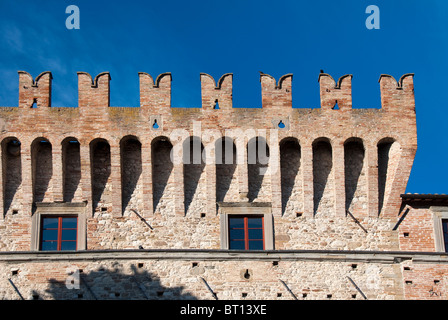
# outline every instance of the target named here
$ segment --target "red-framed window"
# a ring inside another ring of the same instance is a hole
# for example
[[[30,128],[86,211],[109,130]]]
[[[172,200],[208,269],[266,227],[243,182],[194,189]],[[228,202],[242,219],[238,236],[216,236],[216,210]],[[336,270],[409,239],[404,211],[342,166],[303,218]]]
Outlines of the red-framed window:
[[[41,223],[41,232],[40,249],[43,251],[53,251],[76,250],[77,246],[77,216],[43,216]]]
[[[229,249],[234,250],[264,250],[264,220],[263,216],[229,216]]]

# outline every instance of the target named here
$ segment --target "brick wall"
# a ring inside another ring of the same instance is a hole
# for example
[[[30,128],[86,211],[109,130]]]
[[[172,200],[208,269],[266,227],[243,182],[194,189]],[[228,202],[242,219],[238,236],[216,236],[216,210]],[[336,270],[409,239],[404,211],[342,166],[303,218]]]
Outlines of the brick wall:
[[[401,250],[410,251],[427,251],[429,252],[436,251],[435,244],[435,227],[433,221],[433,215],[431,211],[428,207],[420,207],[406,207],[410,209],[403,220],[400,224],[398,230],[399,241]]]

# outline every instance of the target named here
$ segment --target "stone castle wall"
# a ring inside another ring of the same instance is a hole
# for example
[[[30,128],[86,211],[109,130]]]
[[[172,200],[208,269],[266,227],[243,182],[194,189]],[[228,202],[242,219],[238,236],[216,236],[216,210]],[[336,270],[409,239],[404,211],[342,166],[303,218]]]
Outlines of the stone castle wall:
[[[54,211],[75,210],[83,218],[85,230],[83,251],[108,250],[208,250],[218,252],[227,247],[223,242],[223,204],[234,204],[254,210],[260,205],[267,209],[272,227],[273,251],[312,250],[386,252],[406,250],[436,251],[434,247],[403,243],[400,230],[393,230],[403,209],[400,196],[405,190],[417,146],[413,75],[408,73],[397,81],[388,75],[381,75],[379,82],[382,106],[378,109],[358,109],[352,107],[351,90],[352,75],[347,75],[336,81],[328,74],[319,74],[321,107],[313,109],[292,108],[292,74],[285,75],[277,81],[267,74],[260,74],[262,108],[234,108],[232,100],[232,74],[225,74],[217,82],[208,74],[201,74],[202,104],[200,108],[182,109],[171,105],[171,73],[161,74],[155,79],[145,73],[140,73],[140,108],[110,107],[109,73],[102,73],[93,78],[85,72],[78,73],[78,106],[74,108],[51,108],[51,72],[44,72],[34,79],[27,72],[19,72],[19,106],[0,108],[2,171],[0,189],[0,253],[37,251],[38,236],[34,226],[37,217],[50,207]],[[341,276],[347,266],[341,261],[326,261],[325,255],[320,261],[288,261],[273,269],[272,261],[260,263],[250,260],[247,265],[262,282],[252,282],[246,291],[248,297],[270,299],[279,293],[278,275],[286,276],[299,292],[309,290],[309,297],[350,298],[354,287]],[[223,297],[238,298],[242,291],[232,287],[241,281],[237,274],[224,278],[220,275],[240,270],[239,262],[228,258],[210,263],[201,258],[196,261],[204,271],[192,271],[190,263],[180,258],[160,261],[151,259],[142,263],[153,266],[145,271],[162,280],[168,277],[168,287],[186,287],[188,297],[210,298],[201,283],[188,278],[180,280],[177,270],[185,275],[200,272],[215,282]],[[405,297],[402,269],[399,264],[386,265],[368,258],[356,270],[378,267],[377,275],[383,283],[371,296],[380,299]],[[2,266],[6,271],[12,267],[20,269],[17,282],[36,281],[40,293],[48,284],[49,274],[43,271],[41,262],[8,261],[4,258]],[[127,261],[118,255],[115,261],[106,261],[108,271],[115,263],[128,271],[139,260]],[[96,275],[99,263],[87,259],[77,266]],[[63,279],[66,263],[51,258],[51,268]],[[52,297],[68,297],[74,293],[60,291]],[[15,295],[2,285],[5,299]],[[316,275],[306,280],[307,271],[315,270]],[[367,273],[357,277],[367,282]],[[230,164],[224,160],[230,150]],[[160,268],[169,273],[158,274]]]

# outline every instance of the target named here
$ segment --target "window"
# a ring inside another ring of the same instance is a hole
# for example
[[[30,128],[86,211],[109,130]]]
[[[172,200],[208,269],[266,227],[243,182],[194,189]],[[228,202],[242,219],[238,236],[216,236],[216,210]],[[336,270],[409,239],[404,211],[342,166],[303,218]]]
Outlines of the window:
[[[90,212],[91,207],[87,209],[87,202],[78,203],[76,202],[54,203],[41,203],[37,202],[35,211],[32,216],[31,229],[31,251],[48,250],[60,251],[65,250],[87,250],[86,219],[87,219],[86,210]]]
[[[274,234],[272,208],[271,203],[255,202],[250,203],[244,202],[218,202],[218,212],[220,216],[220,237],[221,249],[226,250],[274,250]]]
[[[264,250],[264,221],[263,217],[251,216],[229,216],[229,249],[238,250]]]
[[[432,212],[433,216],[434,229],[434,233],[435,251],[440,252],[448,252],[448,207],[438,206],[430,206],[430,212]]]
[[[41,223],[42,229],[41,238],[41,242],[40,246],[42,251],[53,251],[72,250],[76,250],[77,246],[77,217],[71,216],[51,216],[49,217],[42,217],[42,221]]]
[[[444,246],[445,252],[448,252],[448,219],[442,219],[442,226],[443,232]]]

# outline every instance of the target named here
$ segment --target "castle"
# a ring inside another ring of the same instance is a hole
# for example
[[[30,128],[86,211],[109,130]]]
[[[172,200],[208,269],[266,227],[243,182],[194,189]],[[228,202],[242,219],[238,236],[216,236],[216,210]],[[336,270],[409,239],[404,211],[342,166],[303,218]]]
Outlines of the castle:
[[[208,74],[200,73],[202,108],[172,108],[171,103],[171,73],[163,73],[156,78],[140,72],[140,108],[110,107],[110,73],[102,73],[93,78],[85,72],[78,72],[78,106],[74,108],[51,107],[52,73],[44,72],[34,78],[27,72],[19,71],[19,107],[0,107],[1,146],[0,221],[0,299],[300,299],[446,299],[448,282],[447,251],[448,195],[404,194],[417,148],[416,115],[412,74],[405,74],[398,81],[389,75],[380,75],[381,109],[352,109],[351,74],[336,80],[323,72],[319,76],[321,107],[313,109],[292,108],[292,74],[287,74],[277,80],[268,74],[260,73],[262,108],[234,108],[232,101],[232,74],[225,74],[217,82]]]

